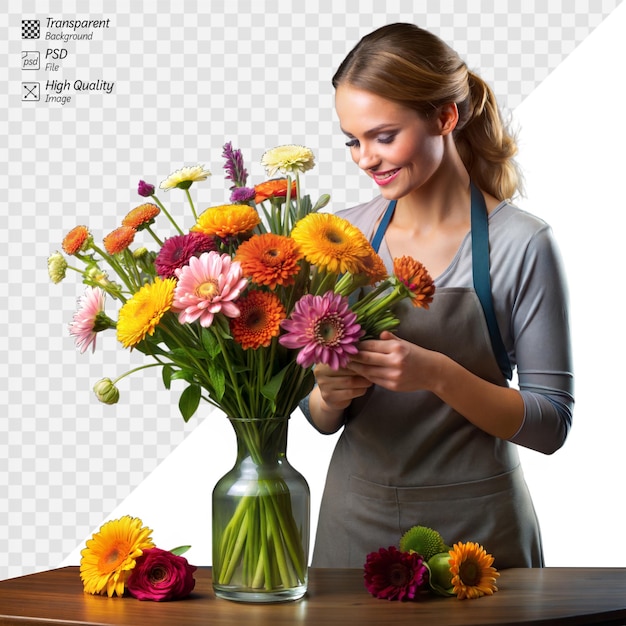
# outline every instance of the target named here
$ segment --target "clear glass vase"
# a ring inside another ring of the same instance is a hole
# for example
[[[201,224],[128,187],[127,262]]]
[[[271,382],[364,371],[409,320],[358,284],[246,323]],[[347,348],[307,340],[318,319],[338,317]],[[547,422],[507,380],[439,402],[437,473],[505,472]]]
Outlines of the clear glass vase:
[[[309,487],[304,477],[289,464],[286,457],[288,418],[251,419],[247,418],[229,418],[237,438],[237,459],[233,468],[219,480],[213,491],[212,504],[213,586],[216,597],[245,602],[275,602],[297,600],[305,594],[307,588],[310,523],[310,494]]]

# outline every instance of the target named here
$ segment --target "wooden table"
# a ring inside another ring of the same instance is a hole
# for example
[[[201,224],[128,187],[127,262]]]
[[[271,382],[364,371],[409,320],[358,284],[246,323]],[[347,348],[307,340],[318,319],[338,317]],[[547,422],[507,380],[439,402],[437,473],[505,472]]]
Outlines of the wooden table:
[[[493,596],[472,600],[427,596],[424,600],[404,603],[373,598],[364,588],[361,571],[356,569],[310,569],[309,593],[300,601],[277,604],[242,604],[216,598],[212,592],[210,568],[198,568],[196,588],[190,597],[182,601],[165,603],[141,602],[130,597],[110,598],[83,594],[78,567],[67,567],[0,582],[0,625],[17,624],[24,626],[60,624],[182,626],[204,625],[227,626],[242,624],[247,626],[288,624],[361,625],[373,624],[387,626],[402,624],[438,626],[514,624],[626,624],[626,569],[604,568],[592,569],[572,568],[518,569],[502,570],[499,582],[500,591]]]

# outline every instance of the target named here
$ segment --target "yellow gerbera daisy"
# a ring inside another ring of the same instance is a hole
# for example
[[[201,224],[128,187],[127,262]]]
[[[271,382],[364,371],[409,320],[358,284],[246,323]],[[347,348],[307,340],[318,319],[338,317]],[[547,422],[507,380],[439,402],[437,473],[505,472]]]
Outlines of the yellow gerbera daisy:
[[[134,347],[148,335],[154,334],[155,329],[163,316],[172,306],[176,284],[176,280],[171,278],[163,279],[157,277],[153,283],[146,284],[129,299],[120,310],[117,325],[117,339],[126,347]]]
[[[494,558],[486,552],[484,548],[475,542],[459,543],[454,544],[453,549],[449,551],[450,557],[450,571],[452,575],[452,583],[454,592],[458,599],[472,599],[487,595],[491,595],[498,590],[495,581],[500,574],[493,566]]]
[[[273,176],[279,171],[285,174],[290,174],[296,172],[305,172],[313,168],[315,164],[313,152],[307,147],[296,145],[285,145],[276,147],[265,152],[260,162],[266,169],[268,176]]]
[[[85,593],[113,596],[115,594],[122,596],[124,592],[126,582],[131,570],[135,567],[136,559],[142,555],[144,550],[155,547],[151,537],[152,529],[143,526],[141,519],[125,516],[120,519],[107,522],[86,543],[86,547],[81,551],[80,574]]]
[[[160,183],[160,188],[166,190],[174,188],[188,189],[194,181],[195,182],[206,180],[211,174],[209,170],[200,165],[196,165],[196,166],[184,167],[174,172],[168,177]]]
[[[357,273],[363,270],[363,263],[365,258],[369,257],[371,246],[360,230],[341,217],[327,213],[311,213],[296,223],[292,231],[291,236],[299,245],[306,259],[311,263],[329,272],[336,273]]]
[[[197,223],[191,230],[195,232],[200,232],[210,236],[216,236],[221,238],[225,238],[250,232],[259,224],[260,220],[258,212],[253,208],[248,205],[238,204],[231,204],[229,205],[222,205],[206,209],[199,217]]]

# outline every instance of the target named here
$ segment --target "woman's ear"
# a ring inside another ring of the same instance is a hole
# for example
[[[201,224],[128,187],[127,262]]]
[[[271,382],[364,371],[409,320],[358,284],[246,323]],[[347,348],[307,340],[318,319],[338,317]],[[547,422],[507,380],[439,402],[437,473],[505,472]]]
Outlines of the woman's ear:
[[[438,129],[441,135],[448,135],[455,129],[459,119],[459,112],[456,103],[450,103],[440,106],[437,116]]]

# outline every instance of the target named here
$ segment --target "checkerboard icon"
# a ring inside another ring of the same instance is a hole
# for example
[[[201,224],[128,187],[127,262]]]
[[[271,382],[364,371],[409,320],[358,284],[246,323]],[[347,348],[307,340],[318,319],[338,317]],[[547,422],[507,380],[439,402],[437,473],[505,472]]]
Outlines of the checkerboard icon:
[[[40,39],[40,20],[22,20],[22,39]]]

